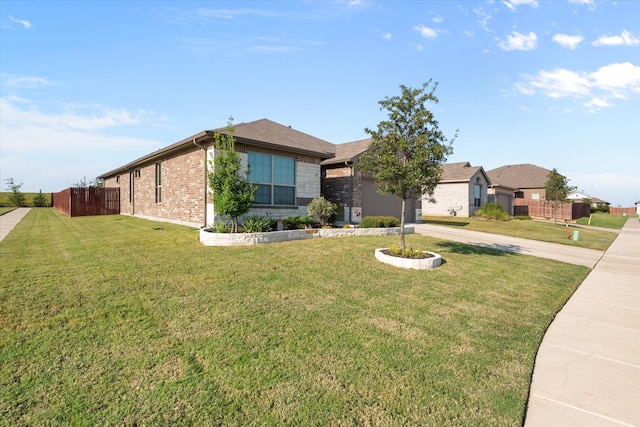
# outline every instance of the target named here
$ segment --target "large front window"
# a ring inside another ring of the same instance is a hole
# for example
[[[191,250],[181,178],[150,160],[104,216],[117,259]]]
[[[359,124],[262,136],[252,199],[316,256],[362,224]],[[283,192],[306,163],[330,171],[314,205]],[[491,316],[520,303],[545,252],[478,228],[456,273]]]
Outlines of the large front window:
[[[295,160],[291,158],[272,155],[262,153],[248,152],[249,174],[249,181],[257,186],[257,190],[255,194],[254,203],[268,205],[295,205]]]

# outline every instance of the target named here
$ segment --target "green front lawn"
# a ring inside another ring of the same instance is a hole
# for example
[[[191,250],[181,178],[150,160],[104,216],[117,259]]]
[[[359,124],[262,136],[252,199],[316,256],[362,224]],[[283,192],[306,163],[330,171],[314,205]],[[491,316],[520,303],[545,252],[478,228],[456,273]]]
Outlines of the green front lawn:
[[[423,216],[423,223],[456,227],[477,231],[554,243],[563,244],[599,250],[606,250],[616,237],[617,233],[592,229],[569,227],[569,239],[566,238],[567,232],[565,223],[559,221],[556,225],[552,222],[531,220],[522,220],[496,221],[473,217],[468,218],[460,217],[431,217]],[[579,241],[572,240],[574,230],[579,230]]]
[[[547,326],[588,272],[589,268],[412,235],[407,236],[407,244],[441,253],[445,264],[434,271],[402,270],[376,261],[373,248],[397,244],[397,237],[372,237],[320,239],[259,246],[223,248],[201,246],[196,229],[122,216],[69,218],[53,209],[33,209],[0,244],[0,415],[6,425],[78,424],[83,425],[428,425],[437,426],[520,425],[523,419],[535,354]]]
[[[591,215],[591,220],[587,217],[579,218],[576,222],[582,225],[588,225],[596,227],[600,227],[616,229],[621,229],[627,221],[628,217],[626,216],[618,216],[612,215],[605,213],[595,213]]]
[[[16,209],[18,208],[14,207],[0,207],[0,215],[3,215]]]

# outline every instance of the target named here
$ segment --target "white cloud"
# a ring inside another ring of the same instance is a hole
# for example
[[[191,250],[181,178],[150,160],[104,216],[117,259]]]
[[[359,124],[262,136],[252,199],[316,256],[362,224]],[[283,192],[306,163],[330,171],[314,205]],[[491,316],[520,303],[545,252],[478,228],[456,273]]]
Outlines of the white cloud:
[[[264,17],[276,16],[276,13],[270,11],[258,9],[248,9],[244,8],[236,9],[218,9],[196,8],[196,14],[201,17],[209,18],[228,19],[234,19],[237,17],[247,15],[253,15],[257,16]]]
[[[440,23],[444,21],[444,18],[440,16],[435,16],[437,17],[432,18],[432,22],[436,23]]]
[[[473,9],[474,13],[479,17],[478,23],[485,31],[489,32],[493,32],[488,26],[488,21],[493,17],[487,13],[481,8],[476,8],[478,9]]]
[[[616,63],[601,67],[595,72],[591,74],[595,87],[605,90],[613,92],[616,97],[624,97],[623,91],[627,90],[636,93],[640,93],[640,67],[634,65],[628,62],[623,63]]]
[[[11,89],[19,89],[36,88],[40,87],[56,85],[57,84],[44,77],[28,76],[16,76],[9,74],[2,74],[0,76],[0,80],[3,90],[4,88]]]
[[[157,125],[165,119],[152,112],[144,111],[130,112],[124,109],[112,109],[98,106],[68,107],[65,111],[49,112],[42,111],[39,106],[25,99],[1,97],[0,102],[0,133],[2,137],[0,163],[0,179],[5,179],[12,176],[25,184],[24,191],[56,191],[66,188],[84,176],[92,178],[124,163],[166,145],[166,143],[128,136],[112,136],[109,131],[125,126],[132,126],[137,129]]]
[[[592,43],[595,46],[632,46],[640,44],[640,38],[635,36],[627,30],[623,30],[621,35],[611,36],[602,36]]]
[[[519,6],[522,5],[528,5],[533,7],[537,7],[539,5],[538,4],[537,0],[504,0],[502,3],[508,8],[513,11]]]
[[[20,24],[24,27],[24,28],[29,29],[33,28],[33,25],[27,20],[23,20],[15,18],[10,15],[9,14],[9,19],[13,22]]]
[[[501,40],[497,43],[499,47],[506,51],[517,50],[528,51],[536,48],[537,44],[537,37],[535,33],[531,32],[528,34],[522,34],[514,31],[512,35],[508,35],[506,40]]]
[[[594,111],[599,110],[603,108],[610,107],[613,105],[606,100],[606,99],[599,98],[595,97],[597,98],[593,98],[587,102],[586,102],[582,104],[590,110],[590,111]]]
[[[392,34],[389,32],[387,32],[383,34],[382,37],[385,40],[390,40],[392,38]]]
[[[553,41],[554,41],[562,46],[570,49],[574,49],[584,40],[584,36],[574,36],[563,34],[557,34],[553,36]]]
[[[612,99],[634,98],[640,96],[640,67],[627,62],[623,63],[615,63],[604,66],[593,72],[575,71],[561,68],[557,68],[550,71],[544,70],[539,71],[535,76],[525,76],[525,81],[516,83],[515,87],[521,93],[527,95],[535,95],[538,91],[551,98],[558,98],[589,99],[582,104],[592,110],[613,106]]]
[[[414,27],[414,30],[418,31],[425,38],[430,39],[434,39],[438,36],[438,31],[434,29],[427,27],[423,25],[418,25]]]

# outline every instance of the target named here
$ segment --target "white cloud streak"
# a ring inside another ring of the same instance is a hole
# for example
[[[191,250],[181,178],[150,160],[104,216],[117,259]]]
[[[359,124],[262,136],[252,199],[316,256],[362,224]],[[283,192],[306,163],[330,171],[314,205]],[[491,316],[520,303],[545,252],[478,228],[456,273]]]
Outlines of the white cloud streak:
[[[16,18],[12,17],[14,16],[9,15],[8,17],[12,22],[17,23],[21,25],[26,29],[30,29],[34,27],[33,26],[28,20],[24,20]]]
[[[552,70],[541,70],[534,76],[525,76],[525,81],[516,84],[516,88],[520,93],[531,96],[539,92],[551,98],[557,99],[561,98],[588,99],[582,104],[593,112],[603,108],[614,106],[612,99],[626,99],[640,97],[640,67],[628,62],[624,63],[615,63],[604,66],[593,72],[576,71],[560,68],[556,68]]]
[[[497,45],[502,49],[506,51],[518,50],[525,51],[531,50],[537,48],[537,35],[533,32],[529,32],[529,34],[522,34],[518,32],[514,31],[512,35],[508,35],[506,40],[500,40]]]
[[[584,36],[574,36],[563,34],[557,34],[553,36],[553,41],[557,43],[563,47],[568,48],[573,50],[584,40]]]
[[[640,44],[640,39],[628,31],[624,29],[620,35],[610,36],[602,36],[596,40],[592,44],[595,46],[634,46]]]
[[[502,2],[506,7],[513,11],[515,11],[518,6],[524,5],[528,5],[534,7],[538,7],[538,3],[537,0],[506,0]]]
[[[414,27],[414,30],[418,31],[423,37],[429,39],[433,39],[437,38],[438,34],[438,31],[429,27],[423,26],[425,25],[418,25]]]

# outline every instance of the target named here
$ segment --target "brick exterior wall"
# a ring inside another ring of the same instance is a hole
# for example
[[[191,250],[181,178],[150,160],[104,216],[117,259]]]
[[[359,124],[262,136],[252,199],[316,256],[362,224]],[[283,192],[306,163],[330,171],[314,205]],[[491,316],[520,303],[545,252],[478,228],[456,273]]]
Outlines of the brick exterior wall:
[[[156,203],[156,162],[149,163],[130,173],[124,173],[116,177],[111,177],[105,180],[105,187],[119,187],[121,192],[121,213],[172,222],[197,227],[204,225],[205,211],[205,166],[203,150],[194,146],[192,149],[164,159],[160,162],[161,172],[161,200]],[[130,191],[130,184],[133,178],[133,195]]]
[[[434,191],[434,197],[437,203],[429,203],[424,197],[422,204],[422,214],[428,216],[450,216],[449,208],[457,208],[456,216],[468,217],[473,215],[479,208],[474,206],[474,187],[477,178],[481,178],[479,184],[482,185],[481,198],[481,206],[487,203],[487,190],[488,184],[482,173],[478,172],[471,177],[470,182],[450,183],[442,183],[437,186]]]
[[[338,206],[338,221],[344,221],[348,222],[352,221],[357,222],[361,218],[354,218],[353,212],[349,219],[349,208],[356,208],[357,212],[361,212],[362,204],[362,172],[345,165],[329,165],[322,170],[321,188],[322,196]]]

